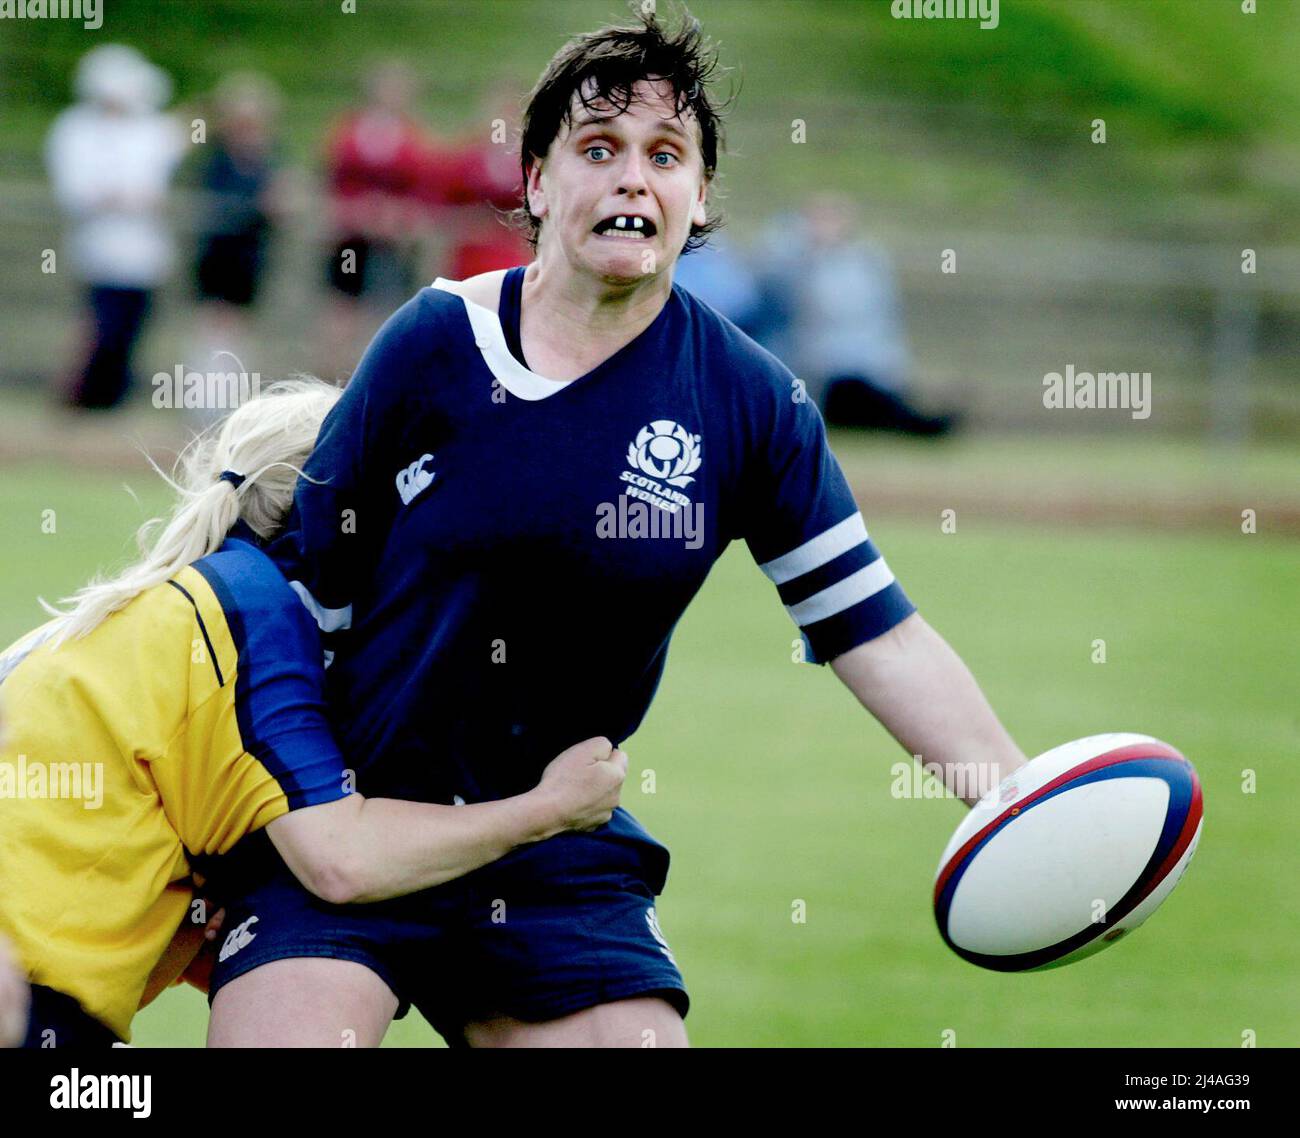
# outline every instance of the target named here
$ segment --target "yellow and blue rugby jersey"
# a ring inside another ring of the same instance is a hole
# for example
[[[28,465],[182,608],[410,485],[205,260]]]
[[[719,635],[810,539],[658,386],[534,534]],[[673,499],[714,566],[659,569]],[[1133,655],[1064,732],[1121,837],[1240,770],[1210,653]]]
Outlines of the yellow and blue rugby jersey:
[[[51,650],[38,633],[23,639],[0,660],[0,731],[0,928],[13,939],[32,981],[62,991],[124,1039],[150,973],[187,913],[191,897],[189,855],[224,854],[244,836],[290,810],[344,797],[343,761],[326,722],[319,634],[302,604],[244,526],[221,549],[137,598],[87,636]]]

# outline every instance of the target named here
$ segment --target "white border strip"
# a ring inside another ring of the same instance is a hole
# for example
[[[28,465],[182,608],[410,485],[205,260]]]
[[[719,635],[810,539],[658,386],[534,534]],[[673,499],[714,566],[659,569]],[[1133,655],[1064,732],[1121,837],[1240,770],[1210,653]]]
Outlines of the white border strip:
[[[329,609],[322,607],[302,582],[294,580],[287,583],[297,595],[314,619],[322,632],[332,632],[350,628],[352,617],[352,605],[336,609]]]
[[[510,351],[497,313],[463,295],[456,286],[462,283],[438,277],[430,287],[458,296],[464,304],[473,332],[476,344],[487,366],[495,378],[509,394],[526,401],[539,401],[552,395],[570,384],[574,380],[558,381],[541,376],[522,365]]]

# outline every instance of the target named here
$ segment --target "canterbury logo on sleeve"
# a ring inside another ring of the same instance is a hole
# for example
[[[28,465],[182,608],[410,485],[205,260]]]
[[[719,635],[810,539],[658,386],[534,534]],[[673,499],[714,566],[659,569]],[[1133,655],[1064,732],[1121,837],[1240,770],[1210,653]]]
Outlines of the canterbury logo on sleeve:
[[[434,482],[435,472],[425,469],[425,463],[432,462],[434,455],[427,453],[398,473],[396,477],[396,484],[399,495],[404,505],[408,505],[426,488]]]

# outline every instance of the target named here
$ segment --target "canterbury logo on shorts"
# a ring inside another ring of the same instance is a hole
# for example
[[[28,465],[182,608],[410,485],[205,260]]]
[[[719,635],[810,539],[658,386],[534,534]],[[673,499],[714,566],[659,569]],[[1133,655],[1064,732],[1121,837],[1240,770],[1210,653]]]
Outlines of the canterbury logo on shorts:
[[[218,962],[223,962],[246,946],[258,935],[250,930],[251,925],[258,922],[259,918],[255,916],[251,916],[231,932],[224,941],[218,958]]]
[[[677,965],[675,958],[660,928],[655,908],[651,907],[646,912],[646,922],[650,932],[659,945],[662,952],[673,965]]]

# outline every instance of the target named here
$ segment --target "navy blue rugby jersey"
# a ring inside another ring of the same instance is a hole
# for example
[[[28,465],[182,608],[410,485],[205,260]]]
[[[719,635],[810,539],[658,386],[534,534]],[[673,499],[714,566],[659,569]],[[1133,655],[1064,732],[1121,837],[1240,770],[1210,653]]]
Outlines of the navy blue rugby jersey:
[[[824,662],[887,631],[915,610],[873,543],[827,440],[820,414],[789,370],[719,314],[676,285],[653,324],[594,370],[564,385],[539,377],[512,354],[498,312],[466,300],[441,278],[402,306],[380,330],[322,429],[285,531],[269,550],[324,633],[331,713],[342,750],[357,768],[362,793],[443,802],[502,798],[534,786],[546,762],[572,743],[599,734],[621,743],[640,725],[659,683],[673,628],[729,542],[741,538],[777,589],[815,661]],[[508,273],[502,296],[517,295],[523,267]]]

